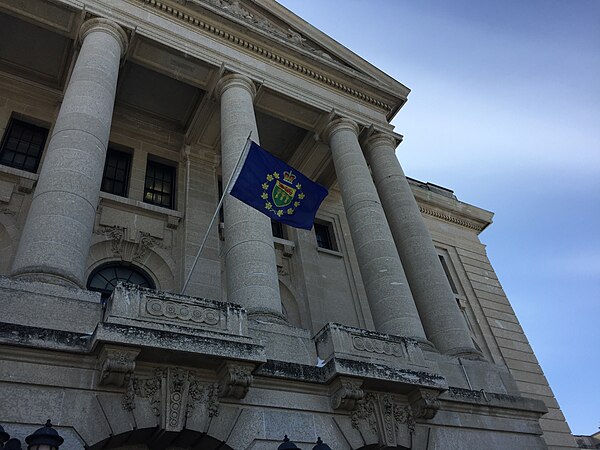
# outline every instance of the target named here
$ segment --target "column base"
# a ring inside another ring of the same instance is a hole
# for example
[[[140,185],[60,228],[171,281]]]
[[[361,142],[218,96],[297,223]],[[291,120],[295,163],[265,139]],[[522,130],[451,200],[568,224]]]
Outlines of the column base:
[[[247,315],[249,320],[252,321],[271,323],[285,325],[290,326],[290,325],[285,316],[278,312],[270,310],[258,308],[252,308],[247,310],[248,314]]]
[[[457,347],[449,350],[450,351],[443,352],[448,355],[460,358],[472,360],[485,360],[484,355],[479,351],[475,349],[467,347]]]
[[[43,272],[22,272],[20,273],[15,273],[11,274],[11,278],[16,280],[40,282],[44,283],[57,285],[65,287],[72,288],[83,289],[78,283],[74,281],[59,275]]]
[[[428,340],[423,338],[411,337],[410,338],[415,340],[422,351],[432,352],[439,353],[439,352],[433,343]]]

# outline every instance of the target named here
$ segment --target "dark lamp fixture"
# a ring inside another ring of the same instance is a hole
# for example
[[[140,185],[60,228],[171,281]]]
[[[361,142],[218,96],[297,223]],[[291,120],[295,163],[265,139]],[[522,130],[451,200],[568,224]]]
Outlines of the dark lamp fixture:
[[[290,441],[287,435],[285,435],[283,441],[283,442],[278,448],[278,450],[299,450],[298,448],[294,443]]]
[[[21,440],[14,438],[8,440],[2,449],[5,450],[22,450]]]
[[[26,442],[28,445],[28,450],[58,450],[58,447],[65,441],[52,426],[51,422],[49,419],[45,426],[37,430],[32,434],[26,437]]]
[[[5,432],[4,428],[0,425],[0,447],[6,442],[9,440],[10,436],[9,434]]]
[[[319,436],[316,443],[312,450],[332,450],[327,444],[323,443],[323,442]]]

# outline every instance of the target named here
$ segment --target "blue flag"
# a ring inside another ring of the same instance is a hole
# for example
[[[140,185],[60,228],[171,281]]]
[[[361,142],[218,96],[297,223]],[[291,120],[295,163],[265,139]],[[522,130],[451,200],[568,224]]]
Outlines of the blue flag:
[[[247,156],[236,181],[230,192],[231,195],[266,215],[272,219],[297,228],[312,229],[315,215],[321,203],[328,193],[327,189],[311,180],[251,141]]]

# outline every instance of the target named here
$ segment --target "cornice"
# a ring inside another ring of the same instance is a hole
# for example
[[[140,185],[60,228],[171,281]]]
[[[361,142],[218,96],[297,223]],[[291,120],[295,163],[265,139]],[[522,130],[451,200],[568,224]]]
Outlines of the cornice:
[[[388,113],[394,109],[394,106],[359,91],[343,83],[341,83],[320,72],[316,71],[277,53],[267,49],[258,44],[251,42],[245,37],[241,37],[233,32],[224,30],[204,19],[200,19],[194,15],[167,4],[158,0],[135,0],[136,2],[141,3],[170,16],[177,20],[209,33],[218,39],[225,41],[247,52],[251,52],[259,57],[266,59],[286,68],[308,77],[331,88],[344,93],[378,108]]]
[[[461,201],[457,199],[453,192],[442,187],[428,183],[424,183],[407,177],[412,191],[422,214],[433,217],[442,221],[463,227],[474,231],[478,234],[492,223],[493,213],[484,209]]]
[[[440,211],[424,205],[419,204],[419,208],[422,214],[430,215],[431,216],[444,221],[471,229],[479,233],[487,227],[488,223],[483,224],[467,220],[453,215],[448,212]]]

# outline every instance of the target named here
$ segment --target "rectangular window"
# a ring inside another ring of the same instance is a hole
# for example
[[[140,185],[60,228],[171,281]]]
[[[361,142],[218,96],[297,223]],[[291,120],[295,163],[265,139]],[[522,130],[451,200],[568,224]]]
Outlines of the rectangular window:
[[[36,174],[48,133],[48,130],[42,127],[37,126],[12,118],[9,123],[2,141],[0,148],[0,164],[34,173]]]
[[[144,194],[144,202],[171,209],[174,209],[175,199],[175,167],[162,164],[152,160],[147,160]]]
[[[335,242],[331,223],[322,223],[314,222],[314,230],[318,248],[320,248],[332,250],[336,251],[337,250]]]
[[[271,219],[271,224],[273,237],[283,239],[285,239],[283,224],[279,222],[272,220]]]
[[[131,154],[109,148],[107,154],[102,181],[101,190],[105,192],[120,196],[127,197],[128,183],[131,164]]]
[[[456,285],[450,273],[447,263],[445,259],[442,255],[438,255],[443,269],[449,282],[451,288],[453,293],[457,296],[459,295]]]

